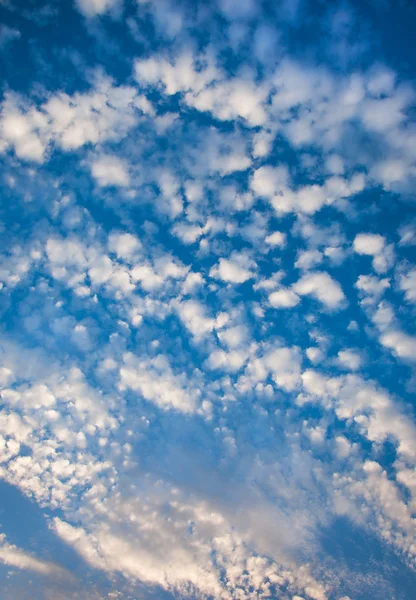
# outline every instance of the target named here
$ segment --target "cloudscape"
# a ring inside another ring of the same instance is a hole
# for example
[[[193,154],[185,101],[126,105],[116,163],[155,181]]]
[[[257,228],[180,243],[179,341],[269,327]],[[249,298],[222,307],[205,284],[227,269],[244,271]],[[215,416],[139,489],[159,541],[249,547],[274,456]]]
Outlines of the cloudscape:
[[[407,0],[0,0],[0,316],[0,600],[410,600],[416,597],[416,375],[416,251],[415,2]]]

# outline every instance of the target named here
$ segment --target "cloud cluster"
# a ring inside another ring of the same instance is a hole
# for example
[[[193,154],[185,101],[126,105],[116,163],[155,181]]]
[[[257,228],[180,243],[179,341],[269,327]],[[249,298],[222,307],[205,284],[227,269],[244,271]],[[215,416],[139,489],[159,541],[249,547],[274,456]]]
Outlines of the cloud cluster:
[[[0,32],[1,52],[30,57],[33,72],[24,86],[8,70],[0,110],[0,146],[3,162],[0,216],[0,478],[41,507],[50,535],[73,550],[78,567],[62,553],[53,563],[42,550],[44,536],[28,547],[6,525],[15,515],[0,513],[0,561],[26,585],[32,598],[217,598],[223,600],[348,600],[355,597],[400,598],[404,593],[399,580],[410,580],[416,564],[416,434],[412,397],[414,391],[416,274],[412,252],[415,237],[411,203],[415,178],[414,88],[405,75],[371,58],[369,35],[358,35],[365,19],[351,6],[316,7],[313,3],[218,0],[214,2],[79,0],[19,14],[12,1],[4,6],[11,23]],[[364,541],[375,565],[358,565],[347,537],[339,530],[343,522],[354,532],[359,552]],[[74,34],[69,47],[56,46],[57,33],[65,41],[68,17]],[[13,575],[6,581],[9,597],[21,594]],[[27,45],[28,22],[34,39]]]

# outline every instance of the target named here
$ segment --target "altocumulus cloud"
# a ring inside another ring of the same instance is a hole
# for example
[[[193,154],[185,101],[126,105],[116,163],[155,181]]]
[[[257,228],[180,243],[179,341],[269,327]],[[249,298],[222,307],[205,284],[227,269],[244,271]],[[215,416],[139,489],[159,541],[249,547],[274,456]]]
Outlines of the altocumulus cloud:
[[[332,600],[411,598],[416,581],[416,429],[414,409],[416,338],[414,323],[416,294],[414,188],[416,178],[414,106],[415,90],[405,65],[413,60],[405,32],[415,13],[412,5],[337,3],[236,0],[66,0],[37,7],[12,0],[1,5],[0,51],[5,64],[0,103],[1,200],[0,205],[0,486],[0,583],[8,597],[54,599],[142,598]],[[403,40],[388,37],[389,28],[401,29]]]

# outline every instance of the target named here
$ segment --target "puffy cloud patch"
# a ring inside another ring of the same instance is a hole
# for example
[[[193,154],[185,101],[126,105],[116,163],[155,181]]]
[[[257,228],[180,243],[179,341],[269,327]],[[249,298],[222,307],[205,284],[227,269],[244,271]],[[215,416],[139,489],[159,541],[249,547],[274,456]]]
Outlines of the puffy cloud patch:
[[[290,289],[279,289],[269,294],[269,301],[272,307],[277,308],[291,308],[297,305],[301,301],[298,295]]]
[[[228,283],[239,284],[243,283],[254,277],[254,274],[251,269],[253,265],[252,261],[242,254],[234,254],[231,259],[220,258],[219,262],[210,271],[210,276]]]
[[[333,279],[327,272],[314,272],[304,275],[293,287],[294,291],[301,296],[308,295],[312,295],[326,307],[331,310],[342,308],[346,299],[341,287],[338,282]]]
[[[92,175],[100,187],[107,187],[112,186],[121,187],[125,187],[129,185],[129,179],[128,169],[123,161],[117,157],[113,156],[101,156],[92,161],[91,168]]]
[[[120,0],[76,0],[77,7],[83,15],[90,18],[102,15],[115,8],[120,5]]]
[[[391,266],[393,259],[392,247],[385,244],[385,240],[380,234],[358,234],[354,240],[354,250],[359,254],[373,256],[373,266],[376,271],[382,273],[387,271]]]

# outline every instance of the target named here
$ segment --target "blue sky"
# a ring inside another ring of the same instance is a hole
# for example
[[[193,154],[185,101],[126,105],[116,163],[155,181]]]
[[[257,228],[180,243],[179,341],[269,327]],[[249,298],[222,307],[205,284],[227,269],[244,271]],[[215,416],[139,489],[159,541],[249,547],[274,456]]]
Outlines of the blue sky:
[[[416,430],[414,406],[416,341],[415,86],[414,3],[379,0],[328,2],[308,0],[73,0],[55,1],[5,0],[0,3],[1,104],[0,109],[0,313],[0,586],[2,598],[53,600],[260,600],[406,600],[413,597],[416,580]]]

